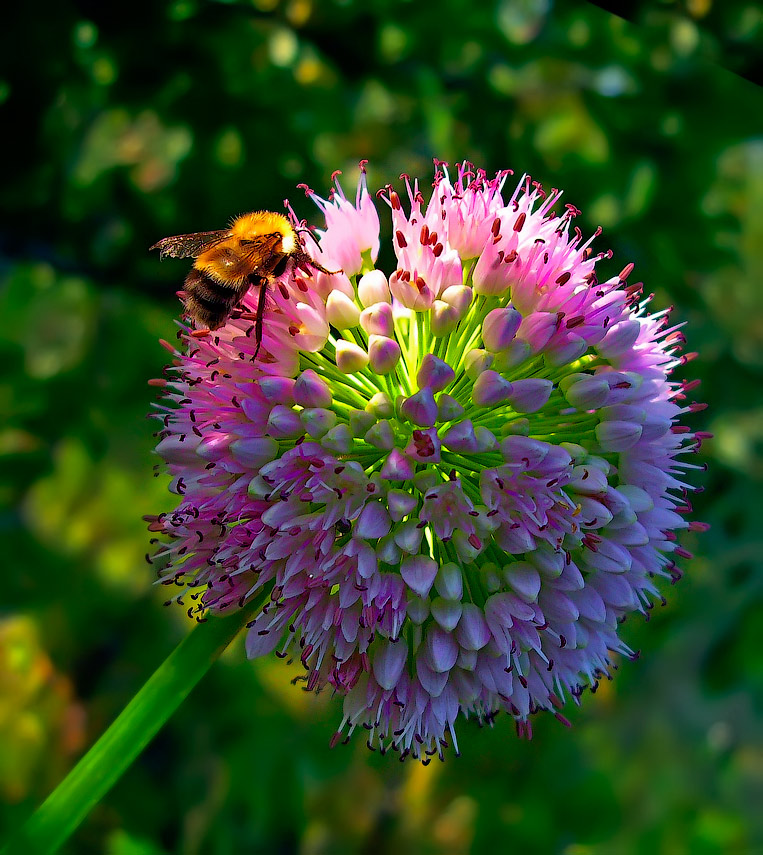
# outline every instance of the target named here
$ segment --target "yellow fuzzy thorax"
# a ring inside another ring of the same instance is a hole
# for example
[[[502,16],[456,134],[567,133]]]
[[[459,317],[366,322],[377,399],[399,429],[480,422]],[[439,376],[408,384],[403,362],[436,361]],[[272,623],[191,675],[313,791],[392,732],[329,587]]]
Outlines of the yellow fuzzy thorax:
[[[240,215],[231,223],[231,235],[240,239],[251,239],[259,235],[278,233],[282,234],[282,250],[284,254],[290,254],[296,247],[296,239],[294,229],[287,217],[278,213],[267,211],[259,211]]]

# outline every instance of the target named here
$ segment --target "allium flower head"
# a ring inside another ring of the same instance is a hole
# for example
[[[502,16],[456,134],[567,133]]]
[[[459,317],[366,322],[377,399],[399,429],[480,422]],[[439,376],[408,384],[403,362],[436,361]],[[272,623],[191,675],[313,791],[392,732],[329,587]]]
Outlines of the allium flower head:
[[[336,275],[289,270],[270,291],[261,352],[255,357],[255,288],[223,328],[210,335],[183,327],[159,414],[163,424],[157,451],[166,462],[179,503],[174,512],[152,519],[152,529],[170,537],[155,552],[161,580],[178,587],[191,615],[238,607],[253,599],[264,604],[248,627],[247,652],[252,657],[275,651],[300,658],[309,690],[330,686],[344,696],[344,713],[334,741],[362,726],[370,744],[427,761],[453,741],[459,712],[489,723],[501,709],[514,718],[519,735],[530,737],[532,713],[557,710],[610,673],[614,654],[634,655],[618,634],[618,625],[631,611],[649,615],[661,578],[678,579],[674,556],[689,556],[675,541],[689,507],[681,453],[695,451],[703,436],[678,423],[681,416],[702,406],[684,403],[691,384],[668,381],[684,339],[663,313],[648,314],[640,285],[627,284],[632,265],[601,283],[594,268],[611,253],[594,253],[573,221],[579,211],[526,176],[506,191],[507,171],[492,177],[463,163],[454,182],[439,162],[429,201],[406,176],[407,203],[389,186],[379,194],[391,216],[396,268],[378,270],[379,218],[362,173],[354,205],[336,188],[327,201],[308,191],[325,216],[325,230],[305,237],[305,250]]]

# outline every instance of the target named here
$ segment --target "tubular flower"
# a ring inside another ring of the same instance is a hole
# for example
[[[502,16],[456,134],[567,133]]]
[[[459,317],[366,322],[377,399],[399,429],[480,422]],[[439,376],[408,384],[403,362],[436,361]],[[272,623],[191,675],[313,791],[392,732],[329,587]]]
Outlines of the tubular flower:
[[[306,249],[335,275],[293,269],[269,289],[261,351],[255,356],[256,288],[251,291],[226,325],[212,334],[182,327],[157,414],[163,423],[157,450],[170,471],[177,509],[149,520],[161,539],[154,556],[161,579],[196,616],[242,606],[252,598],[265,603],[249,625],[246,646],[250,658],[274,651],[300,658],[308,690],[330,686],[344,696],[344,712],[334,742],[363,726],[370,745],[428,761],[452,742],[459,713],[490,723],[501,709],[514,718],[519,736],[531,737],[531,714],[547,709],[567,724],[558,709],[610,674],[614,654],[635,656],[617,630],[628,613],[647,613],[661,596],[656,582],[679,577],[675,556],[691,557],[675,541],[690,506],[680,454],[696,450],[704,436],[679,423],[680,417],[704,405],[684,403],[692,383],[668,381],[684,339],[665,313],[648,314],[640,285],[627,284],[632,265],[601,283],[594,267],[610,253],[594,254],[573,221],[578,212],[571,204],[558,213],[560,191],[546,192],[526,175],[505,199],[506,171],[492,178],[464,163],[452,182],[445,165],[438,162],[430,201],[406,178],[408,207],[390,186],[379,194],[391,212],[397,267],[388,274],[374,266],[379,246],[379,219],[362,173],[354,206],[338,188],[327,201],[308,191],[325,216],[326,231],[305,238]]]

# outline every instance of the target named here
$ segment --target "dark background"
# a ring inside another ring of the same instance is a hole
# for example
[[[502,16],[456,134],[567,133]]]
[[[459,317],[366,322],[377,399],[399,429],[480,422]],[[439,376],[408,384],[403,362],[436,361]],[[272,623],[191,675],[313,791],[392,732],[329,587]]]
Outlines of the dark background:
[[[181,609],[165,610],[144,557],[149,541],[140,516],[171,507],[165,478],[152,479],[152,424],[144,419],[154,394],[145,381],[160,372],[166,355],[156,339],[174,337],[183,262],[159,263],[147,246],[167,234],[221,228],[233,214],[259,208],[280,209],[287,194],[301,217],[320,220],[296,184],[305,181],[325,196],[332,171],[344,169],[346,190],[354,188],[357,160],[368,158],[372,189],[406,172],[430,182],[432,157],[528,172],[581,208],[586,231],[605,226],[597,247],[616,251],[608,276],[632,260],[657,309],[673,304],[697,359],[681,375],[703,379],[699,397],[712,405],[691,423],[717,437],[703,449],[696,517],[713,524],[709,533],[685,538],[696,557],[653,620],[630,619],[622,633],[643,655],[571,713],[572,732],[550,719],[536,719],[533,743],[518,742],[507,717],[488,730],[463,722],[458,732],[464,756],[425,768],[369,753],[360,738],[332,751],[327,745],[340,716],[340,701],[293,688],[286,665],[272,657],[249,664],[240,645],[232,647],[65,849],[76,855],[168,855],[529,852],[581,855],[763,852],[761,710],[763,705],[762,532],[763,430],[763,98],[753,79],[763,28],[759,3],[713,0],[643,4],[631,22],[587,3],[364,0],[101,2],[20,4],[6,14],[0,65],[0,217],[0,517],[4,582],[0,623],[0,826],[16,825],[50,790],[190,627]]]

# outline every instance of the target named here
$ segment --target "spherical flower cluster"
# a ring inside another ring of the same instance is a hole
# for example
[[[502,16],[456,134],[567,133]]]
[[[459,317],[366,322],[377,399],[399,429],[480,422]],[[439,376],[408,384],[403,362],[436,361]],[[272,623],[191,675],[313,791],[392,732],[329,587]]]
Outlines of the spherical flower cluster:
[[[631,611],[646,614],[660,594],[655,580],[678,577],[676,530],[704,526],[684,521],[690,507],[679,454],[696,450],[703,436],[678,423],[681,416],[704,405],[684,403],[693,383],[668,381],[684,339],[663,313],[647,314],[640,285],[626,283],[633,266],[600,283],[594,267],[610,253],[594,254],[573,221],[578,212],[571,204],[558,213],[560,195],[524,177],[505,199],[506,171],[492,178],[464,163],[453,180],[439,162],[429,202],[406,176],[408,206],[390,186],[379,194],[391,213],[396,268],[388,273],[376,267],[380,221],[362,173],[354,205],[337,184],[328,201],[310,194],[325,216],[326,230],[303,234],[307,253],[335,275],[291,269],[269,291],[261,351],[255,345],[256,289],[251,291],[226,325],[213,333],[183,327],[158,412],[163,424],[157,449],[173,477],[171,488],[180,498],[175,512],[151,518],[151,528],[164,536],[152,560],[193,616],[260,602],[245,643],[250,658],[273,651],[300,658],[308,690],[330,686],[344,697],[344,714],[334,741],[363,726],[370,744],[427,761],[453,741],[459,712],[489,723],[501,709],[514,718],[520,736],[531,736],[531,714],[559,708],[611,672],[614,654],[634,655],[618,634],[618,625]]]

